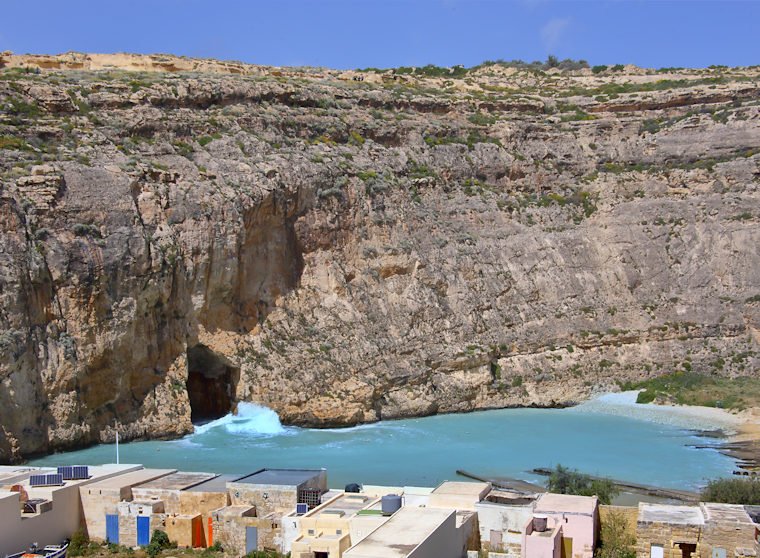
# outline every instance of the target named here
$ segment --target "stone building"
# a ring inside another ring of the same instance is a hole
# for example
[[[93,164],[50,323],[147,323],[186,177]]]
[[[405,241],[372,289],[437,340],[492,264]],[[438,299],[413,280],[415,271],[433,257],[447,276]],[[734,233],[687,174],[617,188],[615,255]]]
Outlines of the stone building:
[[[726,504],[706,503],[690,506],[682,506],[641,503],[639,507],[639,514],[637,524],[637,558],[731,558],[757,556],[757,545],[758,527],[743,506]]]
[[[636,534],[637,538],[636,549],[637,557],[644,558],[696,558],[700,556],[703,529],[705,524],[704,516],[699,506],[687,506],[660,504],[640,503]]]
[[[176,472],[171,469],[141,469],[79,487],[82,507],[85,531],[90,539],[97,542],[107,541],[117,543],[119,542],[118,531],[118,504],[123,501],[129,501],[133,500],[132,488]]]

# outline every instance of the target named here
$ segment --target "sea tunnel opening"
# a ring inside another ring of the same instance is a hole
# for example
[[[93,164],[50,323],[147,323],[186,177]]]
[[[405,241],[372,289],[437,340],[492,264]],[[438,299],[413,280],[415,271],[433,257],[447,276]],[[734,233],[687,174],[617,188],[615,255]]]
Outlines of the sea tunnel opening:
[[[209,421],[225,416],[234,409],[236,386],[239,379],[239,369],[223,356],[213,351],[203,344],[199,344],[187,349],[188,376],[186,386],[191,409],[191,419],[193,423]]]

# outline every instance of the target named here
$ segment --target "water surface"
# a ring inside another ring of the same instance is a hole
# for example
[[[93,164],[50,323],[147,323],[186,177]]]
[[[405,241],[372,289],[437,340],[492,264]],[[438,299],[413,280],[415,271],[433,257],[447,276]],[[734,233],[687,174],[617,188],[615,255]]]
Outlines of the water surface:
[[[327,468],[329,485],[339,488],[348,483],[433,486],[446,479],[455,479],[458,468],[484,476],[508,476],[534,481],[539,479],[527,472],[536,467],[551,467],[558,463],[589,473],[665,487],[696,489],[708,479],[729,474],[735,466],[733,460],[712,449],[697,449],[690,446],[716,443],[700,436],[691,428],[715,427],[644,406],[632,406],[629,396],[614,395],[568,409],[508,409],[383,422],[350,428],[325,430],[283,427],[274,411],[251,404],[241,404],[237,416],[229,415],[197,428],[195,433],[179,440],[138,442],[120,445],[121,462],[194,471],[245,473],[264,467],[307,468]],[[98,464],[115,461],[114,445],[101,445],[78,451],[53,455],[32,461],[33,465]]]

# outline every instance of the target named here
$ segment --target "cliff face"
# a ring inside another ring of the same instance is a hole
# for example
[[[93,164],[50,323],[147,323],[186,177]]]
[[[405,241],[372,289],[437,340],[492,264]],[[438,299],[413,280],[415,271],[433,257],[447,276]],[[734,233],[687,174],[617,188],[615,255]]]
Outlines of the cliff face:
[[[142,64],[143,74],[92,68],[86,58],[6,57],[0,62],[0,192],[0,461],[111,439],[115,423],[124,438],[175,436],[192,430],[191,418],[219,417],[241,400],[270,405],[288,423],[323,426],[491,407],[568,405],[621,383],[680,369],[729,376],[757,373],[760,307],[760,70],[720,68],[667,74],[628,68],[620,72],[529,72],[491,66],[450,78],[219,65]],[[39,75],[17,67],[45,67]]]

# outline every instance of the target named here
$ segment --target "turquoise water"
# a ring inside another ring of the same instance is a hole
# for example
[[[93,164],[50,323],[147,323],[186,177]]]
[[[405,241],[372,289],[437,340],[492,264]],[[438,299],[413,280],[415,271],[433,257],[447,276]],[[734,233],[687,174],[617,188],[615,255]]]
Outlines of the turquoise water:
[[[134,442],[120,445],[121,462],[186,470],[225,473],[245,473],[264,467],[327,468],[329,485],[339,488],[348,483],[433,486],[446,479],[456,479],[456,469],[463,469],[485,476],[507,476],[537,481],[528,471],[535,467],[550,467],[558,463],[589,473],[666,487],[697,488],[711,478],[731,473],[734,461],[712,449],[698,449],[689,446],[710,444],[710,439],[699,437],[683,423],[650,413],[623,412],[608,405],[593,404],[567,409],[508,409],[385,422],[344,429],[317,430],[281,426],[275,412],[250,404],[241,404],[238,416],[228,416],[198,428],[195,434],[173,441]],[[101,445],[74,452],[53,455],[32,461],[33,465],[98,464],[115,461],[114,445]]]

